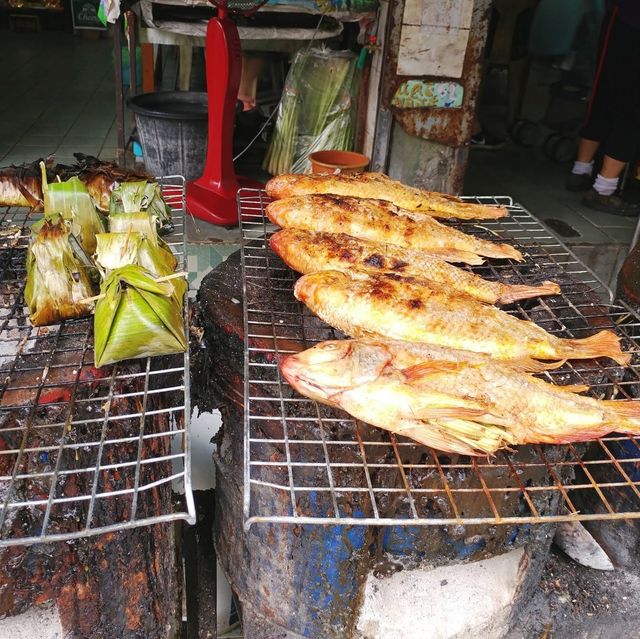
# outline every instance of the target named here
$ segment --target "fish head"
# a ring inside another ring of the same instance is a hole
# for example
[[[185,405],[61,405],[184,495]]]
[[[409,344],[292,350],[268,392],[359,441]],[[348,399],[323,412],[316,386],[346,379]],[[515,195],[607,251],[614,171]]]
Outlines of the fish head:
[[[357,340],[335,340],[321,343],[303,352],[287,357],[281,364],[281,370],[286,380],[297,390],[304,395],[325,403],[333,403],[331,398],[340,393],[375,380],[392,360],[392,356],[382,344],[361,342]]]
[[[334,288],[348,287],[354,278],[352,272],[348,275],[339,271],[331,270],[329,271],[320,271],[307,274],[298,279],[294,287],[294,296],[301,302],[306,303],[314,298],[317,292],[329,288]]]
[[[282,255],[283,251],[292,242],[298,241],[304,232],[296,229],[286,228],[285,229],[281,229],[273,234],[269,239],[269,243],[271,247],[278,255]]]

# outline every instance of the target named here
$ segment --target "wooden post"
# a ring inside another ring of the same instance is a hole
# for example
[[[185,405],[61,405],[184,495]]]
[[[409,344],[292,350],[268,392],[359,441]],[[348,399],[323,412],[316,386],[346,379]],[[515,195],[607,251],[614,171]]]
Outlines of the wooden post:
[[[154,59],[153,44],[147,43],[141,43],[142,67],[142,89],[144,93],[152,92],[155,90],[154,73]]]

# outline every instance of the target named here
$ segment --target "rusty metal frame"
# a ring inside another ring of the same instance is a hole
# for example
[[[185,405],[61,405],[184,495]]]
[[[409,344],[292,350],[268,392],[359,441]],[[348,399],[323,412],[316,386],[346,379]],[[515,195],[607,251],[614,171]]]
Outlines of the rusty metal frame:
[[[463,64],[462,78],[400,76],[396,73],[402,28],[402,21],[405,4],[403,0],[395,0],[394,7],[389,16],[388,40],[385,44],[386,51],[381,90],[382,99],[381,124],[383,128],[391,128],[390,124],[385,124],[385,119],[396,119],[398,123],[408,134],[453,147],[459,147],[467,145],[470,138],[477,97],[482,78],[483,58],[489,21],[491,1],[485,0],[474,2],[473,17]],[[456,80],[464,87],[464,100],[461,108],[401,108],[392,105],[392,100],[399,86],[408,79],[419,79],[427,81]],[[379,161],[378,157],[384,150],[385,142],[375,145],[379,152],[373,156],[383,170],[385,163]],[[386,142],[387,147],[392,133],[388,133],[389,138]]]

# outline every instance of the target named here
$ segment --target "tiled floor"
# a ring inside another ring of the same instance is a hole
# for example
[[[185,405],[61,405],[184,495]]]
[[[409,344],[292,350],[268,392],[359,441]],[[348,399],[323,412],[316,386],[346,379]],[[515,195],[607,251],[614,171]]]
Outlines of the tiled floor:
[[[72,162],[74,152],[81,152],[112,160],[115,156],[116,137],[115,126],[115,105],[112,57],[112,40],[106,37],[95,41],[60,32],[20,33],[0,31],[0,159],[0,166],[34,160],[40,157],[55,153],[57,162]]]
[[[543,221],[551,219],[560,220],[568,224],[579,233],[579,237],[564,237],[571,242],[602,243],[630,243],[637,219],[611,215],[590,210],[581,204],[582,194],[569,192],[563,187],[570,166],[555,163],[544,156],[539,148],[523,148],[512,143],[497,151],[472,150],[465,182],[465,191],[474,194],[509,194]]]

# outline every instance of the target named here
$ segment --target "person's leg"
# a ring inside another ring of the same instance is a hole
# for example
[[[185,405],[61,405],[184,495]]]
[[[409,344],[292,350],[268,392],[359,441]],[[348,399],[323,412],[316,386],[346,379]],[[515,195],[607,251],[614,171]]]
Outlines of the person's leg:
[[[626,162],[619,160],[613,158],[607,155],[604,155],[602,166],[600,170],[600,175],[606,178],[619,178],[626,165]]]
[[[609,54],[609,41],[615,18],[615,12],[609,12],[603,20],[598,44],[597,69],[594,79],[584,124],[580,132],[580,139],[577,157],[566,183],[566,188],[571,191],[586,191],[590,189],[592,184],[593,164],[595,155],[601,143],[605,139],[610,129],[609,92],[607,88],[611,81],[611,62]]]
[[[599,141],[588,139],[584,137],[580,138],[577,156],[565,185],[568,191],[585,191],[591,188],[592,183],[593,165],[595,155],[600,145]]]
[[[620,177],[627,163],[635,155],[640,125],[640,89],[637,85],[640,81],[640,29],[616,19],[610,31],[607,56],[603,75],[602,90],[606,92],[608,104],[609,131],[602,140],[601,149],[604,155],[602,166],[590,191],[586,195],[582,203],[587,207],[612,214],[633,215],[640,213],[640,207],[624,201],[617,193]]]
[[[576,161],[585,164],[592,164],[596,153],[600,145],[600,142],[596,140],[592,140],[584,138],[580,138]]]
[[[603,197],[612,196],[618,188],[619,178],[626,166],[626,162],[615,159],[610,156],[604,155],[602,166],[593,184],[593,190]]]

